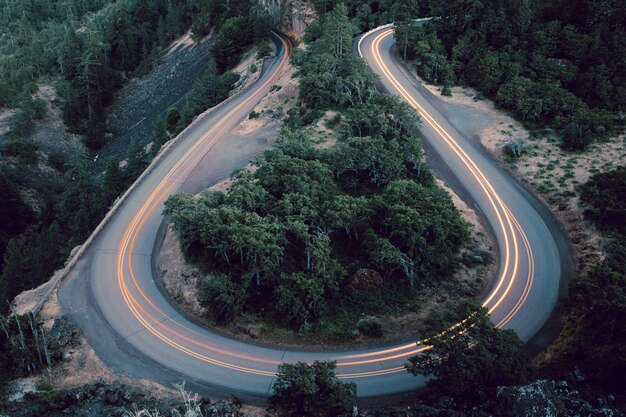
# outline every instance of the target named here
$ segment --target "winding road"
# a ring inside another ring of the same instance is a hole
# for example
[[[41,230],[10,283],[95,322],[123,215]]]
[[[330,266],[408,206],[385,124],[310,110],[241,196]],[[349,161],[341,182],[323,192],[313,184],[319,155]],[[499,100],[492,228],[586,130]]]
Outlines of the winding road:
[[[280,39],[277,58],[253,88],[213,113],[186,133],[132,191],[73,268],[59,289],[59,298],[65,312],[74,318],[83,330],[88,341],[104,362],[119,373],[169,384],[183,379],[195,384],[195,389],[220,397],[235,394],[247,400],[262,400],[270,391],[277,367],[281,362],[337,360],[339,377],[358,383],[358,396],[367,397],[392,394],[423,386],[424,378],[411,376],[402,368],[407,358],[426,348],[414,341],[399,345],[351,351],[317,352],[282,350],[245,343],[215,334],[194,324],[178,313],[158,289],[152,274],[152,254],[163,219],[163,203],[171,194],[181,190],[190,174],[201,160],[224,165],[215,149],[226,132],[238,125],[250,112],[276,81],[287,64],[292,46],[288,40]],[[487,220],[498,242],[499,264],[498,278],[484,302],[497,326],[514,329],[525,342],[534,336],[550,315],[557,301],[563,255],[553,236],[556,229],[544,220],[536,202],[478,147],[459,132],[429,103],[422,88],[393,56],[393,29],[383,28],[366,34],[360,45],[365,60],[378,73],[385,88],[405,100],[422,115],[421,133],[431,151],[436,153]]]

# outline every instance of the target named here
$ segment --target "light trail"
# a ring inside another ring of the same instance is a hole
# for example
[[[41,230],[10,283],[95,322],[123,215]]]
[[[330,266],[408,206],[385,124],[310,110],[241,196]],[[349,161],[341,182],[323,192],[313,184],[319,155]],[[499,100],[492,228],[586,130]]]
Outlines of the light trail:
[[[222,349],[200,341],[202,335],[195,330],[175,321],[175,325],[198,337],[198,339],[185,335],[168,324],[169,317],[153,303],[142,289],[135,275],[132,255],[136,240],[146,221],[171,193],[178,180],[185,178],[226,130],[230,127],[227,122],[242,117],[246,107],[260,98],[270,86],[279,77],[291,54],[292,44],[282,40],[285,51],[277,70],[256,92],[231,110],[223,117],[187,151],[161,181],[149,197],[141,206],[124,232],[118,248],[117,265],[117,281],[126,305],[142,327],[161,341],[184,354],[210,364],[244,373],[273,377],[280,361],[245,355]],[[497,224],[504,238],[503,264],[496,285],[483,304],[492,313],[498,310],[509,295],[518,277],[520,258],[518,236],[520,237],[527,255],[529,268],[523,293],[514,306],[496,326],[503,327],[514,317],[524,304],[532,286],[534,275],[534,264],[531,247],[523,230],[509,209],[495,191],[483,173],[454,139],[434,118],[429,115],[393,75],[380,55],[380,42],[394,32],[390,29],[377,36],[372,43],[372,54],[377,65],[402,98],[412,106],[458,157],[472,174],[496,214]],[[397,359],[405,359],[431,348],[422,340],[404,345],[351,355],[329,354],[327,359],[336,361],[340,368],[380,364],[382,369],[338,373],[339,377],[345,379],[358,379],[405,372],[404,366],[397,366]],[[247,367],[224,360],[216,359],[215,355],[247,362]],[[461,325],[464,321],[453,326],[450,331]],[[387,368],[382,367],[386,363],[390,363]]]
[[[384,62],[380,54],[379,46],[381,41],[393,33],[393,29],[389,29],[377,36],[372,44],[372,51],[375,61],[386,77],[394,86],[400,96],[419,113],[422,118],[429,124],[450,147],[471,172],[487,197],[498,218],[498,222],[505,240],[504,266],[503,270],[498,278],[496,287],[482,305],[488,308],[490,313],[494,313],[510,292],[516,278],[519,265],[519,252],[516,229],[527,243],[527,237],[517,221],[507,206],[501,199],[483,173],[474,162],[445,129],[413,98],[393,75]],[[507,277],[511,255],[510,237],[513,241],[513,258],[514,266],[509,278]],[[492,304],[502,286],[508,282],[507,286],[502,295]],[[532,257],[532,249],[527,245],[529,257]],[[534,274],[532,267],[528,273]],[[506,218],[506,224],[501,218]]]

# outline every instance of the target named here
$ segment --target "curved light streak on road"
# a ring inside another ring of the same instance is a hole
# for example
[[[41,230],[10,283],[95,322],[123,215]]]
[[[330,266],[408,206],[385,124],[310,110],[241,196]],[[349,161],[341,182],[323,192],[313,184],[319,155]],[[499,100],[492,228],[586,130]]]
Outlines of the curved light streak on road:
[[[107,323],[139,352],[154,361],[198,383],[205,383],[225,391],[264,396],[269,392],[278,365],[282,362],[336,360],[340,378],[357,382],[360,397],[395,393],[421,386],[425,383],[424,377],[412,377],[403,368],[409,357],[428,349],[421,341],[383,347],[340,352],[312,352],[283,350],[247,344],[220,336],[198,326],[179,315],[155,286],[149,259],[162,217],[163,203],[181,184],[221,137],[245,118],[280,75],[291,54],[291,43],[283,39],[283,52],[272,74],[248,95],[214,117],[194,143],[180,151],[165,173],[135,193],[135,197],[103,233],[101,244],[104,249],[93,255],[89,285]],[[395,67],[390,54],[393,30],[385,28],[366,35],[359,45],[366,46],[364,57],[390,92],[399,96],[420,113],[423,123],[421,133],[453,171],[464,187],[472,196],[492,227],[499,246],[500,262],[498,277],[483,305],[488,308],[497,327],[514,328],[527,341],[546,320],[556,301],[559,277],[558,252],[543,221],[507,177],[479,153],[439,114],[422,99],[409,78]]]

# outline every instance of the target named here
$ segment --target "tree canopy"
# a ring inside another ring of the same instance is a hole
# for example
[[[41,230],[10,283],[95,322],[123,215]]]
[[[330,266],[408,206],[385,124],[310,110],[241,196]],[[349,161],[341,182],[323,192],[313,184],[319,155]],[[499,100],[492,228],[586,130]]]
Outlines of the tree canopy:
[[[356,383],[342,383],[335,375],[336,362],[315,362],[311,365],[300,362],[293,364],[285,363],[280,365],[278,369],[277,378],[272,387],[272,394],[269,399],[270,409],[276,410],[279,416],[290,417],[308,416],[313,417],[347,417],[352,415],[353,405],[356,398]]]
[[[451,395],[460,400],[470,401],[479,401],[492,394],[498,385],[514,385],[527,382],[532,375],[532,367],[529,360],[521,349],[522,343],[513,330],[500,330],[494,327],[486,310],[474,304],[469,304],[460,308],[455,315],[461,324],[453,328],[445,327],[434,329],[427,341],[431,348],[411,358],[406,366],[407,370],[414,375],[435,376],[427,382],[429,387],[434,388],[447,395]]]
[[[425,15],[408,15],[397,25],[396,38],[403,58],[414,61],[418,73],[428,81],[446,86],[456,82],[474,87],[528,124],[555,127],[562,136],[564,148],[575,151],[583,149],[591,142],[623,129],[624,123],[620,114],[626,106],[626,85],[624,60],[626,49],[623,42],[626,10],[620,2],[603,3],[602,7],[584,0],[532,2],[528,0],[517,0],[506,2],[491,1],[487,2],[437,1],[430,3],[429,16],[439,16],[424,27],[418,27],[409,19]]]

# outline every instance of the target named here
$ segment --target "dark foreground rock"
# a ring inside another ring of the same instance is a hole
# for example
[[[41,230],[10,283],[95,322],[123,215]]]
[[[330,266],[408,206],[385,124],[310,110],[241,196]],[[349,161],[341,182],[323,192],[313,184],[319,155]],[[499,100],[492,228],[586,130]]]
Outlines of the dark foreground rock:
[[[458,403],[454,398],[443,395],[432,400],[427,404],[418,402],[408,405],[368,410],[353,409],[352,417],[560,417],[624,417],[615,397],[610,394],[602,395],[588,390],[584,383],[573,377],[565,380],[538,380],[526,385],[499,387],[491,398],[481,404],[465,405]],[[130,417],[139,416],[158,417],[162,416],[211,417],[245,417],[240,403],[231,401],[211,402],[187,393],[179,398],[163,398],[143,389],[117,383],[108,385],[100,384],[91,384],[81,388],[64,391],[47,391],[27,394],[22,402],[10,404],[4,415],[15,417],[34,417],[38,416],[55,417],[73,416],[84,417]]]
[[[623,412],[612,394],[601,395],[588,391],[588,387],[582,384],[585,379],[577,370],[569,380],[538,380],[526,385],[498,387],[494,397],[481,404],[469,406],[457,405],[452,397],[442,396],[428,404],[414,404],[410,406],[398,407],[392,407],[371,411],[361,412],[359,416],[366,417],[526,417],[624,417]]]
[[[28,394],[22,402],[10,404],[5,414],[12,417],[35,417],[39,416],[54,417],[65,417],[69,416],[84,417],[128,417],[148,415],[152,417],[177,415],[186,416],[232,417],[242,417],[241,406],[237,403],[226,401],[212,402],[201,399],[194,400],[194,396],[189,397],[190,401],[185,401],[182,397],[178,399],[168,399],[158,398],[146,390],[118,383],[107,385],[96,383],[72,390],[39,392],[34,394]],[[195,407],[191,412],[185,404]],[[151,414],[146,414],[141,410],[149,410]]]

